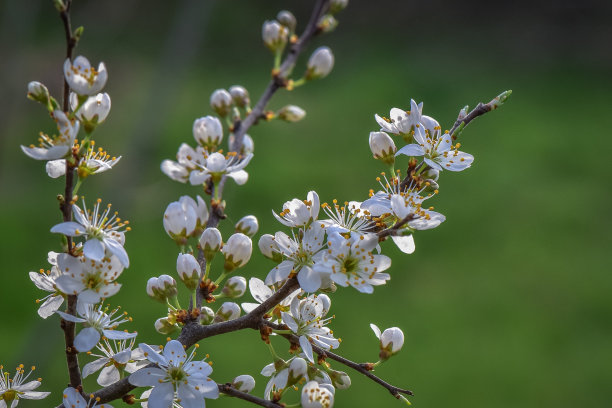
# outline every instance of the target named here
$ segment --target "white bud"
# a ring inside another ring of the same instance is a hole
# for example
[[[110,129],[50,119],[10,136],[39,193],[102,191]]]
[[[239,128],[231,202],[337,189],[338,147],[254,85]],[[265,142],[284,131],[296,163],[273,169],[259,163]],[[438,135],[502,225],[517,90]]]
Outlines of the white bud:
[[[164,296],[161,290],[161,285],[157,277],[152,277],[147,281],[146,290],[147,294],[153,299],[158,301],[162,303],[166,303],[166,296]]]
[[[241,310],[238,304],[231,302],[225,302],[218,310],[215,316],[214,321],[215,323],[233,320],[239,317]]]
[[[256,217],[252,215],[247,215],[240,219],[235,226],[236,232],[240,232],[252,238],[257,232],[259,227],[258,222]]]
[[[177,272],[182,282],[184,283],[188,290],[192,291],[199,285],[201,268],[194,256],[190,254],[179,254],[177,260]]]
[[[286,27],[291,31],[289,32],[294,32],[297,24],[297,21],[295,17],[291,12],[286,10],[281,10],[277,15],[277,19],[279,23]]]
[[[248,91],[243,87],[239,85],[235,85],[229,88],[229,92],[236,106],[243,108],[250,106],[250,99]]]
[[[289,366],[288,385],[292,385],[300,381],[307,374],[307,370],[308,366],[306,362],[303,358],[297,357],[292,359]]]
[[[210,151],[215,150],[217,146],[221,143],[223,136],[223,130],[221,122],[218,118],[211,116],[207,116],[195,120],[193,126],[193,135],[195,140],[201,145],[208,148]]]
[[[328,373],[332,381],[333,386],[338,389],[348,389],[351,384],[351,380],[347,373],[342,371],[329,370]]]
[[[222,117],[225,117],[230,112],[232,105],[232,98],[229,92],[224,89],[216,89],[212,94],[210,98],[210,104],[213,109],[216,113]]]
[[[369,139],[369,143],[371,151],[375,159],[381,160],[385,163],[389,164],[393,164],[395,160],[396,147],[391,137],[387,133],[383,132],[370,132]]]
[[[437,181],[439,177],[439,170],[435,169],[430,167],[422,173],[421,173],[423,178],[434,181]]]
[[[334,63],[334,57],[332,53],[330,48],[324,46],[316,49],[310,57],[307,65],[308,69],[306,75],[306,79],[315,79],[322,78],[328,75],[331,71],[333,67]]]
[[[171,276],[163,274],[158,277],[153,277],[148,280],[146,288],[147,294],[152,298],[162,303],[166,303],[168,298],[172,298],[176,296],[178,292],[176,286],[176,282]]]
[[[246,291],[247,287],[247,283],[245,278],[241,276],[235,276],[228,279],[225,284],[222,290],[222,293],[229,298],[237,298],[243,296]]]
[[[220,232],[217,228],[211,227],[205,229],[199,241],[201,247],[204,252],[205,259],[209,262],[213,259],[216,254],[220,249],[222,241],[222,237]]]
[[[177,327],[169,322],[167,317],[163,317],[165,318],[160,318],[155,321],[154,325],[155,329],[158,333],[165,334],[170,334],[176,330],[177,330]]]
[[[282,50],[285,46],[287,42],[288,38],[288,29],[277,21],[273,20],[265,21],[262,27],[262,38],[264,43],[272,52],[276,52]]]
[[[110,96],[106,93],[98,93],[97,95],[88,97],[81,105],[79,109],[80,100],[78,95],[74,93],[70,93],[70,104],[72,109],[79,120],[83,123],[85,130],[89,132],[105,120],[109,113],[111,108],[111,101]]]
[[[334,394],[335,390],[331,384],[320,384],[315,381],[310,381],[302,388],[301,397],[301,402],[302,408],[329,408],[333,407],[334,401]]]
[[[400,351],[403,345],[404,341],[404,335],[400,328],[395,327],[389,328],[385,330],[381,333],[379,328],[374,324],[370,324],[370,326],[380,341],[380,351],[379,356],[382,361],[386,360],[393,355]]]
[[[207,206],[205,201],[198,195],[195,200],[188,196],[180,196],[179,202],[184,209],[190,207],[194,209],[196,216],[196,227],[192,233],[188,236],[196,236],[200,234],[205,226],[208,220],[209,214]]]
[[[169,236],[175,240],[179,244],[187,244],[187,239],[194,231],[198,222],[198,217],[195,209],[193,206],[185,204],[186,200],[182,203],[177,201],[169,204],[164,213],[163,222],[164,228]]]
[[[215,313],[210,307],[204,306],[200,308],[200,317],[199,315],[200,324],[205,325],[211,324],[213,322],[215,315]]]
[[[282,256],[273,235],[269,234],[265,234],[260,237],[258,242],[258,246],[261,252],[264,256],[277,262],[282,262]]]
[[[306,112],[298,106],[294,105],[287,105],[281,109],[278,113],[279,118],[288,122],[296,122],[302,120],[306,116]]]
[[[255,385],[255,381],[253,377],[249,375],[238,375],[232,382],[232,387],[242,392],[246,393],[250,393],[254,389]]]
[[[337,20],[334,16],[330,14],[326,14],[319,20],[318,27],[323,33],[329,33],[333,31],[338,25],[338,21]]]
[[[252,241],[247,235],[240,233],[234,233],[228,240],[222,248],[225,258],[225,262],[224,267],[227,272],[231,271],[236,268],[244,266],[250,259],[252,251]]]
[[[46,104],[49,102],[49,97],[50,97],[48,89],[41,83],[37,81],[33,81],[28,84],[28,90],[27,97],[32,100]]]
[[[336,13],[343,10],[343,9],[347,7],[349,0],[331,0],[330,3],[330,12],[335,14]]]

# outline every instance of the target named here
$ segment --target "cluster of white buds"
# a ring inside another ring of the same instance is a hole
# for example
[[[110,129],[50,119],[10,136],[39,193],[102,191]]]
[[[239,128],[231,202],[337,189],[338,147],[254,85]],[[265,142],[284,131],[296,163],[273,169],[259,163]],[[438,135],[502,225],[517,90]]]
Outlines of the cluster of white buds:
[[[180,245],[185,245],[190,237],[200,236],[209,216],[208,209],[203,199],[197,195],[197,202],[192,198],[188,196],[182,196],[180,200],[169,204],[164,212],[163,223],[166,233]]]
[[[158,301],[162,303],[166,303],[170,300],[175,299],[178,293],[177,285],[175,279],[168,275],[163,274],[158,277],[154,277],[150,278],[147,282],[146,289],[147,294],[153,299]]]

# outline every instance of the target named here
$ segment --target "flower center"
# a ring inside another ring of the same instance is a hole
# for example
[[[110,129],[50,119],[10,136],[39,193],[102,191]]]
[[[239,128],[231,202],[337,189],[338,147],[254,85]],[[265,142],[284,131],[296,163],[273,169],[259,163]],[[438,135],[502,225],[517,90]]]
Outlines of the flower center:
[[[174,366],[170,366],[167,371],[167,373],[168,377],[173,384],[184,381],[186,379],[187,375],[182,368],[183,367]]]
[[[8,403],[14,401],[17,395],[17,391],[10,389],[0,395],[0,400],[2,400]]]

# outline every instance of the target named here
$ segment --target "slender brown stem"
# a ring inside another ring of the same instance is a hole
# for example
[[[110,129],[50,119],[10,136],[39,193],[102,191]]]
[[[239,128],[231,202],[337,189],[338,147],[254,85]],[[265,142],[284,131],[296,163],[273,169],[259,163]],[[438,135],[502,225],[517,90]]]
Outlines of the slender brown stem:
[[[262,399],[246,393],[237,390],[230,385],[232,384],[218,384],[219,391],[227,395],[245,400],[264,407],[271,408],[282,408],[285,406],[269,400]]]
[[[449,132],[454,139],[471,121],[484,114],[496,109],[504,103],[510,95],[512,91],[505,91],[491,100],[489,103],[484,104],[481,102],[468,114],[463,114],[463,109]]]

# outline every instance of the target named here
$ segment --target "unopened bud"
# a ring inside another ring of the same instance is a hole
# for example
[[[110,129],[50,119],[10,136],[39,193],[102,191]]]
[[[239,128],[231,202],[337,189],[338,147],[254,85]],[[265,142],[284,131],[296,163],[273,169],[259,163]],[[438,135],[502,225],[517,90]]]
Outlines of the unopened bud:
[[[387,133],[383,132],[370,132],[369,141],[370,148],[373,155],[375,159],[380,160],[387,164],[392,165],[395,161],[395,154],[397,149],[391,137]]]
[[[430,167],[421,173],[422,177],[426,179],[429,181],[434,180],[432,181],[437,181],[439,177],[439,170]]]
[[[48,89],[41,83],[37,81],[33,81],[28,84],[28,90],[27,97],[32,100],[42,103],[46,105],[49,101],[49,97],[50,97]]]
[[[334,63],[334,57],[332,53],[330,48],[323,46],[325,47],[320,47],[315,50],[309,59],[307,66],[306,78],[310,80],[322,78],[328,75],[331,71],[333,67]]]
[[[80,39],[84,32],[84,27],[82,26],[78,26],[74,31],[73,36],[76,42],[78,42]]]
[[[202,308],[201,306],[199,318],[200,320],[200,324],[205,325],[211,324],[213,321],[215,317],[215,313],[210,307],[204,306]]]
[[[53,0],[53,3],[55,7],[58,11],[62,12],[66,10],[66,8],[65,4],[63,0]]]
[[[282,256],[278,247],[276,243],[273,235],[269,234],[265,234],[260,237],[258,242],[258,246],[262,254],[266,257],[273,260],[278,263],[282,262]]]
[[[308,366],[306,362],[303,358],[297,357],[292,359],[289,367],[289,371],[288,376],[287,385],[292,385],[297,383],[307,374],[307,370]]]
[[[230,113],[232,105],[232,98],[229,92],[224,89],[216,89],[212,94],[210,98],[210,104],[213,109],[219,116],[224,117]]]
[[[286,10],[281,10],[277,15],[277,19],[279,23],[288,28],[292,34],[295,30],[297,23],[297,21],[295,17],[291,12]]]
[[[403,345],[404,341],[404,335],[400,328],[395,327],[389,328],[385,330],[381,333],[379,328],[375,324],[370,324],[371,327],[375,334],[380,340],[380,351],[379,356],[382,361],[386,360],[393,355],[400,351]]]
[[[250,259],[252,251],[252,241],[247,235],[240,233],[234,233],[228,240],[222,248],[225,258],[225,262],[224,267],[227,272],[229,272],[237,268],[245,265]]]
[[[294,105],[287,105],[280,110],[277,114],[279,118],[288,122],[296,122],[302,120],[306,115],[306,111],[298,106]]]
[[[328,373],[332,381],[333,386],[338,389],[348,389],[351,384],[351,380],[346,372],[333,370],[329,370]]]
[[[334,16],[330,14],[325,14],[320,20],[318,24],[318,28],[324,33],[328,33],[333,31],[338,25],[338,21],[337,20]]]
[[[258,222],[256,217],[252,215],[247,215],[240,219],[235,226],[235,231],[242,233],[252,238],[257,232],[259,227]]]
[[[216,150],[216,147],[221,143],[223,136],[223,129],[220,121],[218,118],[211,116],[207,116],[195,120],[193,126],[193,135],[195,140],[202,146],[206,148],[210,151]]]
[[[250,393],[254,389],[255,385],[255,381],[253,377],[249,375],[238,375],[232,382],[232,387],[242,392],[246,393]]]
[[[222,241],[222,237],[220,231],[216,228],[212,227],[205,229],[199,241],[201,247],[204,252],[204,256],[207,262],[211,262],[216,254],[220,249]]]
[[[153,277],[148,280],[146,289],[149,296],[158,301],[162,303],[166,303],[167,299],[171,299],[175,297],[178,292],[176,286],[176,281],[169,275],[164,274],[157,277]]]
[[[325,294],[321,294],[317,295],[317,300],[321,303],[323,307],[322,314],[323,317],[327,315],[330,309],[331,305],[331,299]]]
[[[248,91],[243,87],[239,85],[235,85],[229,88],[229,92],[236,106],[243,108],[250,106],[250,99]]]
[[[335,14],[343,10],[343,9],[347,7],[349,0],[331,0],[330,3],[330,12]]]
[[[190,254],[179,254],[177,260],[177,272],[182,282],[184,283],[188,290],[193,291],[199,285],[201,268],[194,256]]]
[[[231,298],[237,298],[243,296],[246,291],[247,287],[246,279],[241,276],[235,276],[228,279],[223,287],[222,292],[226,297]]]
[[[165,318],[160,318],[155,321],[154,325],[155,329],[158,333],[165,334],[170,334],[177,330],[177,326],[173,324],[170,323],[167,317],[163,317]]]
[[[164,228],[169,236],[179,244],[183,245],[187,243],[187,239],[195,230],[198,220],[195,208],[190,205],[183,205],[186,201],[182,203],[177,201],[169,204],[164,213],[163,222]]]
[[[215,316],[214,321],[215,323],[233,320],[240,316],[240,308],[238,304],[231,302],[225,302],[218,310]]]
[[[288,36],[288,29],[277,21],[273,20],[265,21],[262,27],[262,38],[265,45],[273,52],[277,52],[282,50],[285,46],[287,42]]]

